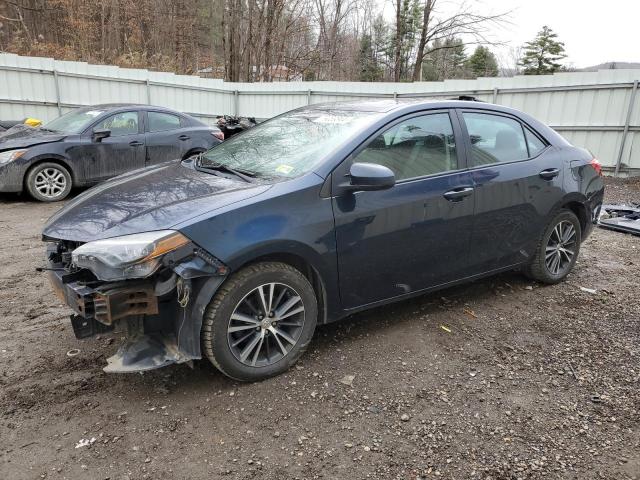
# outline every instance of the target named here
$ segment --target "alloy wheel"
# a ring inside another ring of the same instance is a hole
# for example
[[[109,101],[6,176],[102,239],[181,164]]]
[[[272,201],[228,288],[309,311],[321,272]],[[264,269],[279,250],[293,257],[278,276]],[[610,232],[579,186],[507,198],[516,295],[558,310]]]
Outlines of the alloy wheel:
[[[303,330],[305,315],[305,309],[301,296],[290,286],[280,283],[268,283],[259,286],[248,293],[236,306],[229,320],[227,331],[228,344],[235,358],[245,365],[256,367],[263,367],[275,364],[287,355],[297,343]]]
[[[62,171],[54,167],[47,167],[37,173],[34,181],[36,190],[43,196],[50,199],[55,198],[63,194],[67,187],[67,179]]]
[[[573,259],[575,254],[576,240],[576,233],[574,225],[571,222],[563,220],[556,225],[549,237],[545,252],[545,266],[552,275],[560,275],[570,268]]]

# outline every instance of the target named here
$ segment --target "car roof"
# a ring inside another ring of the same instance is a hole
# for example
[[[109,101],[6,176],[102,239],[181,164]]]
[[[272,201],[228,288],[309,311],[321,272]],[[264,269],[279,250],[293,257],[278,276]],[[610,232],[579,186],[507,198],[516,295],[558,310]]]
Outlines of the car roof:
[[[388,113],[399,110],[420,110],[426,108],[462,108],[487,109],[499,111],[503,111],[507,113],[522,113],[509,108],[498,105],[480,101],[453,99],[398,98],[396,99],[388,98],[390,99],[370,99],[343,101],[314,104],[301,108],[313,110],[354,111],[378,113]]]
[[[108,104],[100,104],[82,107],[77,110],[80,111],[103,110],[106,112],[112,112],[130,109],[131,108],[146,110],[153,110],[164,111],[176,114],[185,115],[184,113],[171,109],[164,107],[145,104],[127,103],[112,103]]]

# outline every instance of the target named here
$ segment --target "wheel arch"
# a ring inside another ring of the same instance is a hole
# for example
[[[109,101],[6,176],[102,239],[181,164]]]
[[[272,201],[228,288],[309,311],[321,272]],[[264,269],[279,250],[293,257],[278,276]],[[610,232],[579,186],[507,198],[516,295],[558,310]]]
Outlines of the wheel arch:
[[[195,148],[191,148],[182,158],[182,160],[185,160],[190,157],[199,153],[202,153],[206,151],[206,149],[205,148],[197,147],[193,147]]]
[[[563,207],[573,212],[577,216],[580,223],[581,229],[583,232],[587,229],[589,218],[588,220],[588,215],[587,210],[584,204],[576,201],[571,201],[564,204]]]
[[[552,206],[547,213],[547,219],[545,223],[551,220],[557,213],[560,209],[567,209],[576,215],[580,223],[580,227],[583,232],[588,229],[589,222],[590,222],[587,197],[583,194],[578,192],[573,192],[565,195]]]
[[[78,179],[76,173],[69,162],[63,157],[55,155],[43,155],[31,160],[30,164],[24,171],[22,182],[23,188],[25,188],[27,179],[30,172],[39,165],[46,163],[54,163],[59,165],[65,168],[69,173],[71,177],[72,181],[72,188],[78,184]]]
[[[327,322],[327,294],[324,280],[319,270],[305,257],[297,253],[281,251],[274,251],[258,254],[250,259],[246,259],[233,270],[237,271],[251,265],[264,262],[280,262],[288,265],[299,271],[308,279],[312,286],[316,295],[318,311],[318,323],[323,324]]]

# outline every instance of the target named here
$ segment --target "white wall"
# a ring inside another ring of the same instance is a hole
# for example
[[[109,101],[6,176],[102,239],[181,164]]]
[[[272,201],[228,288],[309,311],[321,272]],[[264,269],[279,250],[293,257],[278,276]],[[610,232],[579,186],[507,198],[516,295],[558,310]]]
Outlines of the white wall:
[[[462,94],[473,94],[479,99],[520,109],[552,126],[574,144],[589,148],[606,167],[614,168],[619,157],[634,84],[640,77],[640,70],[603,70],[595,72],[561,73],[544,76],[521,76],[510,78],[480,78],[476,80],[449,80],[441,82],[394,83],[337,82],[239,83],[136,69],[130,69],[0,53],[0,118],[10,120],[30,116],[48,121],[74,107],[103,103],[133,102],[159,105],[190,113],[211,124],[219,114],[236,114],[266,118],[309,103],[383,97],[450,97]],[[629,126],[620,158],[623,172],[627,167],[640,170],[640,106],[637,97],[631,113]]]

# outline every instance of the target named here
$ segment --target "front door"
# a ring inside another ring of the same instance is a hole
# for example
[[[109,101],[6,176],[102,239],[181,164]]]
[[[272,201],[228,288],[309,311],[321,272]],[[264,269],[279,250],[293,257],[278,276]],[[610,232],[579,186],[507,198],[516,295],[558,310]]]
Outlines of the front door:
[[[562,182],[562,162],[551,147],[529,127],[513,117],[495,112],[465,110],[460,112],[469,148],[469,165],[475,188],[475,211],[470,253],[470,266],[474,273],[484,273],[526,262],[534,251],[553,207],[563,197]]]
[[[87,138],[87,143],[83,145],[82,157],[83,167],[85,171],[85,177],[89,182],[102,180],[133,170],[144,167],[145,148],[144,135],[140,126],[139,112],[135,111],[126,111],[111,115],[93,125],[86,134]],[[111,135],[98,141],[93,140],[91,136],[93,130],[109,130]]]
[[[351,161],[347,160],[333,173],[334,193],[352,162],[363,162],[383,165],[391,169],[396,177],[396,185],[389,190],[346,193],[334,196],[333,200],[336,229],[340,289],[343,306],[348,309],[421,290],[457,279],[464,275],[469,245],[474,202],[471,175],[463,168],[454,130],[459,133],[457,125],[446,110],[432,113],[416,115],[400,120],[385,130],[376,134],[356,153]]]

